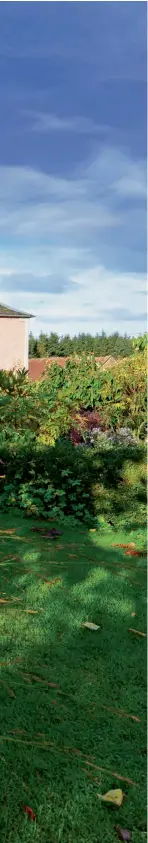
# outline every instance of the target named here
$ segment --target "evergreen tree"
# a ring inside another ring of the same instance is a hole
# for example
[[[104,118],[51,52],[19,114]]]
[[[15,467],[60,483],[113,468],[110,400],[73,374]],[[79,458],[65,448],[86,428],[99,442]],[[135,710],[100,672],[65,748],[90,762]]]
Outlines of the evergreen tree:
[[[37,341],[37,356],[41,358],[44,358],[49,356],[48,349],[48,344],[49,340],[48,335],[47,335],[42,332],[41,332]]]
[[[48,338],[48,356],[50,357],[54,356],[58,356],[60,355],[59,346],[59,338],[57,333],[53,332],[52,331],[50,335]]]
[[[125,334],[123,337],[116,331],[108,337],[103,330],[100,336],[98,332],[93,338],[89,333],[85,334],[84,332],[80,333],[72,338],[68,334],[64,336],[59,337],[57,333],[51,332],[49,336],[41,332],[38,338],[36,340],[31,332],[29,339],[29,357],[57,357],[59,356],[68,357],[74,354],[80,355],[83,353],[89,354],[94,353],[96,357],[112,356],[118,358],[123,357],[127,357],[133,353],[133,340]],[[141,337],[135,343],[140,343],[142,348],[145,341],[145,339]]]
[[[29,357],[34,358],[32,357],[37,357],[37,339],[33,336],[32,332],[30,332],[29,337]]]
[[[59,355],[65,357],[71,355],[73,352],[72,345],[72,341],[69,335],[68,334],[64,336],[66,337],[61,337],[59,343]]]

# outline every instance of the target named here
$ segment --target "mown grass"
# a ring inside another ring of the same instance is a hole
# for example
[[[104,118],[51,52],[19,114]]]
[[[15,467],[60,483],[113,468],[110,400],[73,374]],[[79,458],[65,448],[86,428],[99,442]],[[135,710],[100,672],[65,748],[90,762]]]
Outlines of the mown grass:
[[[145,707],[146,703],[146,639],[129,631],[129,627],[146,632],[146,560],[142,557],[124,556],[124,550],[111,545],[133,541],[142,549],[146,537],[142,528],[117,534],[107,527],[101,532],[90,532],[83,527],[73,528],[66,526],[60,539],[52,542],[31,531],[34,521],[10,515],[0,519],[0,555],[1,587],[0,602],[1,651],[0,656],[0,694],[1,698],[0,755],[1,781],[0,840],[4,843],[29,843],[36,840],[42,843],[116,843],[118,836],[116,825],[128,828],[132,835],[132,843],[142,843],[146,838],[146,757]],[[122,787],[125,799],[121,808],[113,808],[98,800],[97,793],[103,793],[114,787]],[[84,620],[90,620],[101,626],[96,633],[80,627]],[[33,822],[24,811],[23,805],[30,806],[37,816]]]

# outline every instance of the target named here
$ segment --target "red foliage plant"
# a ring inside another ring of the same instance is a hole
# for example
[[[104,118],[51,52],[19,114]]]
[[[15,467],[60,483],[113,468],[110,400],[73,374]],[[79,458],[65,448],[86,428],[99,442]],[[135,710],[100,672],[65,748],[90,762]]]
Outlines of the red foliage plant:
[[[88,410],[82,409],[80,414],[82,418],[83,423],[84,425],[84,419],[86,423],[85,429],[89,430],[93,430],[93,429],[98,427],[102,427],[101,420],[101,418],[98,412],[99,411]]]
[[[100,416],[97,411],[90,410],[86,410],[82,408],[79,413],[79,419],[77,415],[75,420],[73,416],[73,423],[77,418],[78,424],[78,428],[75,427],[74,424],[70,427],[69,437],[73,444],[76,445],[83,443],[83,433],[87,431],[91,431],[95,428],[99,428],[103,429]]]

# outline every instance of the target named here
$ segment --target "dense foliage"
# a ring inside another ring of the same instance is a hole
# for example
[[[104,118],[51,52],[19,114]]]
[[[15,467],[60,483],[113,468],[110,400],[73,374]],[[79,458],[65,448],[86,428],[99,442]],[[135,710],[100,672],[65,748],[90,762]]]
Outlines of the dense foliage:
[[[117,429],[124,425],[128,425],[136,435],[141,437],[145,436],[146,424],[146,354],[144,350],[142,353],[136,353],[130,358],[109,370],[104,371],[97,366],[93,355],[88,358],[82,355],[81,359],[75,356],[67,363],[65,368],[59,370],[55,363],[50,369],[38,388],[41,397],[54,393],[55,401],[57,396],[70,410],[71,421],[76,421],[76,427],[83,431],[85,426],[86,411],[97,411],[100,425],[104,429]]]
[[[72,354],[93,353],[97,356],[102,356],[111,355],[117,357],[125,357],[133,353],[132,339],[126,335],[121,336],[116,332],[108,337],[104,331],[100,335],[98,334],[94,337],[89,334],[82,333],[72,338],[68,335],[61,337],[58,336],[58,334],[53,332],[49,335],[41,332],[38,338],[35,338],[32,333],[30,333],[29,344],[29,357],[45,357],[60,356],[66,357]]]
[[[88,520],[102,514],[105,517],[117,517],[126,511],[127,505],[134,519],[138,506],[138,520],[145,510],[146,488],[146,457],[144,441],[146,434],[146,355],[143,349],[114,367],[111,371],[98,369],[93,356],[89,358],[82,356],[81,360],[75,357],[61,369],[54,363],[43,379],[37,383],[32,383],[25,372],[0,372],[0,506],[4,511],[12,506],[19,507],[29,514],[42,515],[67,515]],[[93,450],[89,447],[83,448],[75,447],[79,442],[88,444],[88,434],[99,428],[103,439],[96,440]],[[121,428],[126,426],[131,429],[133,440],[124,445],[119,434]],[[116,434],[115,446],[113,434]],[[107,439],[107,431],[111,437]]]
[[[42,443],[53,444],[60,436],[69,433],[72,426],[82,431],[89,426],[88,421],[88,413],[97,412],[97,417],[102,430],[111,429],[115,430],[127,424],[133,431],[135,435],[141,438],[145,437],[146,423],[146,351],[141,351],[114,366],[109,370],[104,370],[97,366],[93,355],[74,356],[71,360],[68,360],[65,367],[59,368],[55,362],[39,382],[32,383],[25,372],[12,373],[0,372],[0,436],[10,440],[13,448],[13,441],[28,432]]]
[[[141,445],[136,445],[112,447],[106,449],[105,444],[101,448],[87,449],[76,448],[68,441],[58,441],[55,446],[50,447],[46,445],[37,447],[36,443],[21,440],[16,443],[14,449],[8,444],[0,448],[1,476],[1,485],[0,506],[4,512],[13,507],[18,507],[30,515],[47,517],[47,515],[54,517],[70,516],[90,522],[97,517],[104,517],[108,520],[120,518],[124,520],[128,509],[128,520],[140,523],[145,515],[146,493],[146,449]]]

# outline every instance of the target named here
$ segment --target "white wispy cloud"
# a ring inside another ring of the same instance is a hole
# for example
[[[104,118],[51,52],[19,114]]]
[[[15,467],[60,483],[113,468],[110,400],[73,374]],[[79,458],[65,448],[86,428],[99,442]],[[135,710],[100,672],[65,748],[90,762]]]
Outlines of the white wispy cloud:
[[[116,149],[108,148],[102,150],[94,160],[82,166],[81,172],[75,172],[73,178],[63,178],[57,177],[25,167],[0,167],[0,229],[3,233],[31,237],[36,236],[50,236],[54,234],[65,234],[66,244],[70,236],[76,244],[76,236],[91,240],[91,232],[109,228],[122,226],[128,219],[128,208],[122,208],[121,199],[136,200],[143,198],[146,191],[145,172],[145,163],[141,161],[134,162],[125,154]],[[130,211],[130,219],[134,221],[135,205]]]
[[[141,197],[146,199],[147,191],[147,184],[146,177],[147,175],[146,160],[142,159],[133,160],[131,156],[126,151],[119,148],[104,146],[97,157],[98,158],[93,159],[87,167],[87,174],[88,180],[96,185],[96,192],[98,192],[98,186],[100,195],[108,194],[108,202],[111,194],[114,197],[132,199],[137,198],[137,200]]]
[[[138,333],[146,327],[146,311],[143,294],[146,290],[146,278],[143,274],[111,272],[103,266],[96,265],[87,270],[75,273],[70,276],[68,288],[59,289],[52,278],[50,286],[48,275],[40,278],[40,288],[38,284],[39,276],[36,276],[36,287],[30,277],[30,286],[23,278],[24,288],[20,277],[20,285],[18,276],[12,292],[11,283],[11,274],[5,278],[5,286],[1,275],[0,286],[0,300],[15,307],[33,312],[36,317],[33,328],[36,334],[41,329],[49,331],[54,327],[60,334],[68,332],[72,335],[82,329],[90,331],[94,334],[104,328],[108,333],[120,329],[121,333]]]
[[[25,127],[32,131],[41,133],[64,132],[88,135],[94,135],[107,134],[107,132],[111,131],[109,126],[98,124],[93,120],[84,116],[75,116],[71,117],[65,116],[60,116],[55,113],[36,111],[27,110],[23,112],[24,116],[29,119],[29,124]]]
[[[140,165],[132,164],[129,168],[129,172],[126,171],[124,175],[116,181],[115,185],[115,189],[118,195],[127,198],[127,199],[133,197],[146,200],[147,190],[147,182],[146,165],[142,161]]]
[[[96,331],[103,327],[110,331],[122,325],[122,330],[132,333],[140,331],[145,319],[144,300],[145,284],[144,275],[132,270],[138,260],[141,267],[142,254],[145,248],[145,161],[133,160],[125,151],[106,147],[94,158],[75,171],[70,178],[62,178],[24,167],[0,167],[0,231],[7,240],[7,248],[0,249],[0,299],[8,304],[36,313],[36,332],[43,324],[47,331],[53,324],[61,333],[68,330],[72,333],[81,329],[83,324],[86,330]],[[112,264],[108,256],[112,254]]]

